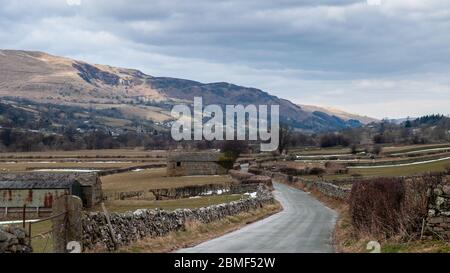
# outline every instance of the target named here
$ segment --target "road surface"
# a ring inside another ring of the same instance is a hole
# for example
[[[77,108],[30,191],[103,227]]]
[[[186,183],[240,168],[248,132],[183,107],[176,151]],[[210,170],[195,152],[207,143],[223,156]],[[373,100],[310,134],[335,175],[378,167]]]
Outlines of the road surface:
[[[331,236],[336,222],[337,216],[336,212],[326,207],[321,203],[306,193],[283,184],[275,183],[275,198],[285,207],[283,211],[270,217],[247,226],[239,230],[190,248],[179,250],[178,253],[326,253],[333,252],[333,248],[331,244]]]

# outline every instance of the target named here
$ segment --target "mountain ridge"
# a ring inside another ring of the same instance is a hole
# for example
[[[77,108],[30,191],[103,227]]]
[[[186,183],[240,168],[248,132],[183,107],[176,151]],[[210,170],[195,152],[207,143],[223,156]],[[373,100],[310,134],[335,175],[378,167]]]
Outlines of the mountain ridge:
[[[205,83],[190,80],[167,77],[155,77],[134,69],[123,68],[106,65],[93,64],[64,57],[60,57],[37,51],[5,50],[0,50],[0,97],[12,97],[29,100],[41,103],[51,103],[59,105],[73,105],[103,109],[108,107],[117,108],[124,112],[124,116],[133,116],[154,121],[161,122],[170,120],[169,106],[178,103],[187,103],[192,102],[194,97],[201,96],[205,104],[253,104],[280,105],[280,114],[282,121],[289,124],[298,129],[311,132],[327,131],[359,126],[366,123],[362,120],[357,120],[358,116],[352,115],[357,119],[348,119],[343,115],[337,115],[329,111],[311,111],[306,107],[297,105],[288,100],[273,95],[257,88],[245,87],[225,82]]]

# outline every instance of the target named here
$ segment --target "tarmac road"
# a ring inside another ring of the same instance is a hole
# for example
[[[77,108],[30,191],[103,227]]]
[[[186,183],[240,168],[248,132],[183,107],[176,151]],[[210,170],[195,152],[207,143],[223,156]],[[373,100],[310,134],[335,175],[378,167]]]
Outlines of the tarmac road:
[[[331,236],[336,222],[337,216],[336,212],[326,207],[321,203],[306,193],[283,184],[275,183],[275,197],[282,205],[284,209],[283,211],[270,217],[246,226],[241,229],[218,238],[203,243],[191,248],[179,250],[178,253],[328,253],[333,252],[333,248],[331,244]]]

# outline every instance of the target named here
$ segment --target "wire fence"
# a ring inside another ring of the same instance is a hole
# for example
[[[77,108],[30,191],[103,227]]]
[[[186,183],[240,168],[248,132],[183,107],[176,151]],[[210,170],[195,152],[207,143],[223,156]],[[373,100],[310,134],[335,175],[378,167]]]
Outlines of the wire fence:
[[[29,243],[32,247],[34,253],[54,253],[54,244],[53,246],[54,233],[58,230],[65,229],[68,223],[67,218],[67,212],[63,212],[53,216],[28,223],[28,237]],[[54,221],[59,218],[62,221]],[[58,222],[60,224],[54,224]]]

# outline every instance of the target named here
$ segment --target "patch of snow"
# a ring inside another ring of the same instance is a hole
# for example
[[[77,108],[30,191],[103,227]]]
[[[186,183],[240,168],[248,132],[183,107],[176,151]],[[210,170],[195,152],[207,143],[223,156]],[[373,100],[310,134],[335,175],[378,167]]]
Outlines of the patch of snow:
[[[147,210],[143,209],[139,209],[134,212],[132,213],[136,216],[140,216]]]
[[[39,169],[37,170],[33,170],[36,172],[71,172],[88,173],[98,172],[101,170],[97,170],[81,169]]]
[[[257,192],[253,192],[251,193],[245,193],[244,195],[249,197],[253,199],[257,198]]]

